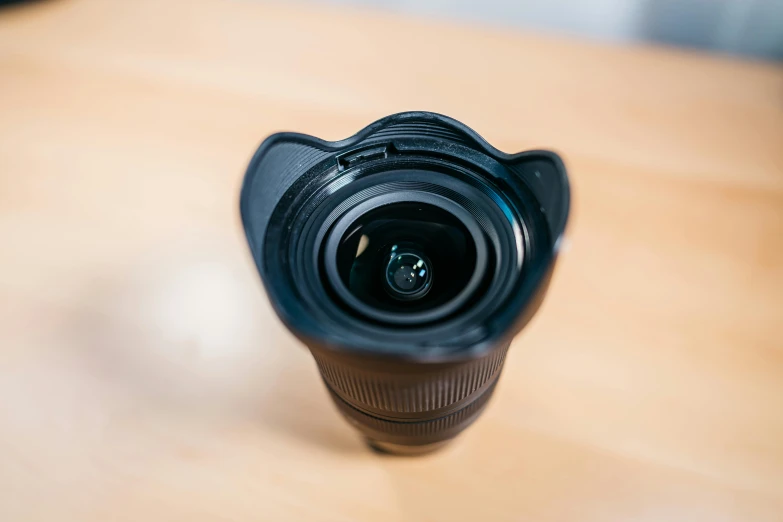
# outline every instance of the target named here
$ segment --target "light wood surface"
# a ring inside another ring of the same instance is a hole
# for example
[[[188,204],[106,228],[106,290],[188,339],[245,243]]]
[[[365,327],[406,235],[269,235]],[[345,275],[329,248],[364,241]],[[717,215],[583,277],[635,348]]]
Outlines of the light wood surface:
[[[56,1],[0,10],[0,521],[461,521],[783,521],[783,67],[671,50],[620,48],[368,11],[243,1]],[[562,153],[570,169],[575,194],[568,253],[561,260],[548,298],[534,321],[514,342],[495,397],[483,417],[447,450],[424,458],[386,458],[370,453],[329,402],[310,356],[274,318],[248,256],[238,219],[237,193],[246,163],[262,137],[282,128],[340,140],[383,115],[414,108],[442,112],[463,121],[506,152],[546,146]]]

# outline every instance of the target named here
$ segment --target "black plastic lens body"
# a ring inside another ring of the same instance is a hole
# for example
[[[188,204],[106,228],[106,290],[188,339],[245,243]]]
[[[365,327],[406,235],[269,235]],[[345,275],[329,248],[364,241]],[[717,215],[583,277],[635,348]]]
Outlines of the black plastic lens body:
[[[414,111],[386,117],[342,142],[327,142],[302,134],[284,133],[272,135],[260,147],[248,169],[240,198],[241,213],[250,248],[273,306],[283,322],[310,348],[329,392],[341,412],[377,447],[391,451],[412,453],[428,451],[453,438],[480,414],[490,397],[499,376],[510,341],[536,311],[546,291],[568,215],[570,191],[562,161],[552,152],[534,151],[510,155],[495,150],[469,128],[447,117]]]

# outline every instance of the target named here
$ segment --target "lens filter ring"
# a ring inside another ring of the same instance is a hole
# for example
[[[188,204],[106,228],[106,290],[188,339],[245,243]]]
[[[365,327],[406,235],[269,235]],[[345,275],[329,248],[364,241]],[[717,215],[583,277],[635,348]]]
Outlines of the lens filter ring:
[[[310,195],[306,204],[301,206],[284,228],[271,229],[270,234],[287,233],[290,241],[281,258],[288,259],[280,274],[292,273],[291,283],[296,290],[299,302],[308,306],[308,313],[342,342],[361,337],[364,343],[372,343],[373,339],[384,339],[375,349],[388,349],[392,352],[420,355],[436,351],[451,352],[451,343],[463,343],[467,339],[477,340],[486,333],[479,327],[487,317],[493,315],[514,290],[526,250],[527,232],[525,222],[517,219],[505,200],[505,196],[466,169],[427,159],[411,164],[405,169],[366,169],[348,181],[337,177]],[[329,282],[324,265],[324,246],[326,237],[336,222],[362,202],[377,196],[410,191],[435,194],[449,200],[469,213],[479,226],[488,246],[487,278],[465,307],[449,316],[433,322],[406,325],[383,323],[358,313],[339,298]]]

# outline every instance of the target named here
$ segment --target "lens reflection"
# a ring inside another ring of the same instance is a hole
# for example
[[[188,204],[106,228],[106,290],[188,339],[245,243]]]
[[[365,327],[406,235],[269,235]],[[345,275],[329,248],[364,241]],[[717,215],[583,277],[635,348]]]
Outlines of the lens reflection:
[[[358,219],[344,235],[337,250],[337,268],[341,278],[352,294],[367,304],[385,311],[400,312],[412,312],[423,311],[444,304],[455,296],[465,287],[474,271],[476,260],[475,246],[469,232],[461,221],[447,211],[433,205],[421,203],[395,203],[372,210]]]
[[[387,292],[394,298],[402,300],[411,300],[421,298],[429,291],[432,272],[424,255],[413,252],[400,250],[395,244],[391,249],[386,273]]]

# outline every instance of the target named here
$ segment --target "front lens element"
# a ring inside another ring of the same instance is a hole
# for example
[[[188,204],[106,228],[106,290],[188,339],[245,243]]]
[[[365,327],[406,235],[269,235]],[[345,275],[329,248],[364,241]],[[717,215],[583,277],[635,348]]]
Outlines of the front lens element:
[[[466,287],[474,274],[477,253],[474,239],[464,224],[450,212],[430,204],[405,202],[386,205],[367,212],[353,223],[341,238],[336,253],[336,265],[341,280],[350,293],[366,305],[385,312],[407,314],[434,309],[450,301]]]

